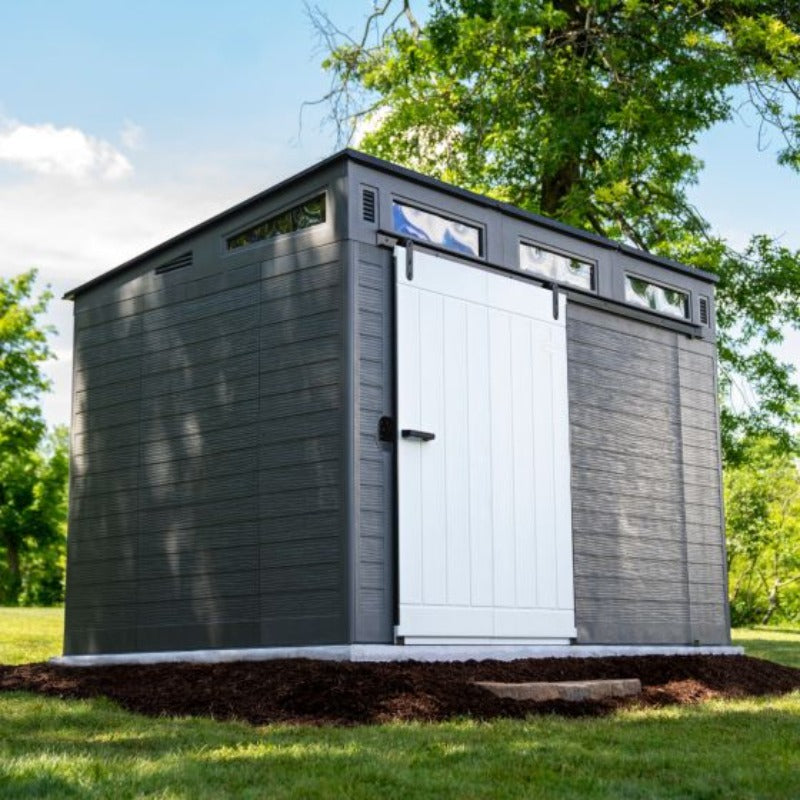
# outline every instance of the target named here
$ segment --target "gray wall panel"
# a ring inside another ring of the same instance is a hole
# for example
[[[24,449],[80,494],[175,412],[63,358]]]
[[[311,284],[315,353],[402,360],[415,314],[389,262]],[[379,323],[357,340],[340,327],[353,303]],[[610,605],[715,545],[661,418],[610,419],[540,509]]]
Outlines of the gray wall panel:
[[[181,527],[173,524],[161,530],[150,529],[147,536],[143,536],[139,544],[139,558],[142,563],[159,560],[165,565],[169,565],[173,559],[173,554],[189,553],[197,551],[207,553],[209,558],[220,560],[225,558],[225,552],[213,554],[209,551],[234,549],[238,550],[257,546],[259,542],[259,525],[256,519],[242,519],[234,522]]]
[[[78,562],[86,561],[90,562],[95,560],[108,561],[115,559],[135,561],[137,553],[135,532],[137,528],[134,521],[128,530],[118,530],[123,526],[113,525],[113,535],[103,535],[104,532],[93,527],[90,535],[82,537],[73,536],[68,541],[69,561],[68,570],[71,574],[78,566]],[[77,520],[75,524],[80,524],[82,520]]]
[[[259,505],[260,526],[259,581],[261,637],[264,644],[320,643],[349,640],[344,487],[344,316],[343,312],[345,255],[338,244],[305,255],[296,265],[285,259],[262,263],[260,348]]]
[[[223,501],[205,502],[202,497],[191,507],[177,506],[157,509],[141,508],[139,515],[139,526],[143,533],[149,536],[158,536],[159,532],[205,525],[224,525],[250,521],[258,517],[258,497],[254,496],[249,498],[238,498],[234,504]]]
[[[76,371],[73,384],[73,392],[80,392],[97,387],[125,381],[138,374],[139,366],[138,356],[128,358],[104,364],[102,370],[86,370]]]
[[[378,421],[383,415],[394,418],[393,357],[393,293],[394,279],[390,250],[360,244],[353,247],[355,326],[354,334],[355,404],[355,492],[356,520],[355,547],[355,640],[363,642],[393,642],[394,592],[394,446],[378,441]]]
[[[79,558],[73,554],[74,561],[70,569],[70,579],[85,586],[122,581],[135,581],[137,574],[137,559],[130,553],[124,553],[127,540],[120,542],[118,537],[114,537],[113,542],[109,542],[108,547],[115,546],[107,558],[97,558],[97,553],[93,547],[87,558]]]
[[[74,434],[83,434],[91,430],[95,431],[127,424],[137,425],[141,410],[141,402],[138,398],[133,400],[128,397],[124,397],[122,402],[102,408],[82,409],[77,404],[73,411],[74,416],[72,430]]]
[[[143,274],[117,286],[113,301],[92,305],[92,293],[77,299],[75,413],[73,431],[74,473],[71,499],[68,652],[196,648],[296,643],[314,631],[315,641],[347,641],[342,478],[342,247],[328,246],[229,269],[224,262],[193,280],[175,277],[165,281]],[[309,593],[310,587],[326,594],[323,605]]]
[[[137,629],[136,648],[127,647],[127,651],[134,649],[144,652],[189,649],[212,649],[241,647],[245,643],[260,640],[261,628],[256,609],[251,607],[247,609],[248,620],[240,621],[227,616],[222,622],[215,622],[205,618],[200,624],[193,624],[186,621],[187,612],[183,609],[179,609],[181,621],[173,625],[148,625],[141,621]],[[153,619],[162,618],[161,609],[151,608],[149,616]]]
[[[126,653],[136,650],[136,629],[132,627],[127,629],[108,629],[80,624],[72,620],[67,613],[65,620],[64,653],[81,653],[85,652],[98,653]]]
[[[576,612],[579,641],[597,643],[622,641],[648,643],[727,642],[722,547],[719,462],[713,348],[709,343],[689,341],[687,337],[570,302],[567,319]]]

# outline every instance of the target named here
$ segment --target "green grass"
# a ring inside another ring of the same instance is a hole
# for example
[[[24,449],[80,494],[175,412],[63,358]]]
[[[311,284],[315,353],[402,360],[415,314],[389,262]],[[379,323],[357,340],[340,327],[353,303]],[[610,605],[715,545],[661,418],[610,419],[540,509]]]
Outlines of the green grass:
[[[200,719],[148,719],[124,712],[107,701],[64,701],[21,694],[0,696],[0,795],[6,800],[31,797],[100,798],[156,797],[161,798],[323,798],[510,797],[585,798],[795,798],[800,796],[800,771],[796,767],[800,731],[800,694],[778,699],[708,703],[701,706],[629,712],[602,719],[570,720],[551,718],[485,723],[405,724],[352,728],[320,728],[277,726],[259,728]]]
[[[744,647],[747,654],[754,657],[765,659],[795,667],[800,669],[800,629],[776,628],[759,628],[735,628],[732,633],[733,643]]]
[[[629,711],[601,719],[570,720],[547,717],[479,723],[465,720],[442,724],[402,724],[351,728],[270,726],[261,728],[202,719],[152,719],[125,712],[107,700],[67,701],[27,694],[0,694],[0,798],[21,798],[251,798],[414,798],[418,797],[469,798],[799,798],[800,692],[786,697],[741,701],[711,702],[696,706]],[[61,609],[0,609],[0,662],[17,663],[43,659],[60,651]],[[733,637],[753,655],[800,666],[800,632],[741,628]]]
[[[62,646],[64,613],[63,608],[18,608],[0,607],[0,664],[19,664],[46,660],[51,657],[61,654]]]

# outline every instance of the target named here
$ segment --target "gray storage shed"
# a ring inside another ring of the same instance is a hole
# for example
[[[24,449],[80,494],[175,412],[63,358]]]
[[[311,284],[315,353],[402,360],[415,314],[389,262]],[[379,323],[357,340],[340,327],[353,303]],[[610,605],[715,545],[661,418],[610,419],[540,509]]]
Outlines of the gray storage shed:
[[[65,654],[85,654],[362,643],[441,644],[728,644],[729,640],[717,408],[713,276],[463,190],[348,149],[68,293],[76,311]]]

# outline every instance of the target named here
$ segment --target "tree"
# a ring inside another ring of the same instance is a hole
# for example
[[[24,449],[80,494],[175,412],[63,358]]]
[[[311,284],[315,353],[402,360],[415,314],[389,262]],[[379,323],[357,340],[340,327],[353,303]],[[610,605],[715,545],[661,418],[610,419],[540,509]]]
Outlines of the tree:
[[[731,612],[734,624],[767,623],[777,618],[797,622],[800,618],[800,468],[797,461],[787,454],[776,454],[774,444],[762,437],[747,442],[744,462],[725,471],[725,484]]]
[[[0,605],[49,605],[63,601],[64,594],[64,575],[66,544],[66,512],[68,465],[68,430],[60,427],[42,440],[36,450],[25,449],[0,454],[0,486],[3,494],[0,506],[0,551],[5,551],[5,562],[0,569]]]
[[[40,393],[50,387],[40,365],[53,355],[46,341],[51,329],[40,325],[37,319],[46,309],[51,294],[45,292],[37,298],[32,297],[37,272],[31,271],[10,279],[0,279],[0,557],[0,603],[13,604],[24,602],[56,602],[61,596],[66,510],[67,449],[65,431],[59,430],[46,438],[46,427],[39,404]]]
[[[784,142],[777,158],[790,169],[800,168],[800,5],[784,0],[674,0],[665,4],[620,0],[431,0],[424,23],[413,15],[411,0],[387,0],[371,14],[359,39],[346,36],[318,8],[310,12],[329,54],[324,63],[333,79],[326,98],[343,139],[359,130],[362,149],[459,185],[718,274],[717,314],[722,394],[728,398],[738,381],[748,384],[758,401],[748,409],[725,403],[722,420],[724,454],[729,464],[736,461],[746,438],[767,433],[777,448],[792,446],[791,426],[798,421],[800,394],[791,365],[780,363],[771,351],[787,326],[800,326],[800,255],[763,236],[755,236],[742,253],[731,249],[687,199],[687,188],[697,180],[702,165],[691,151],[700,134],[717,123],[733,119],[743,95],[762,123],[761,136],[775,130]]]

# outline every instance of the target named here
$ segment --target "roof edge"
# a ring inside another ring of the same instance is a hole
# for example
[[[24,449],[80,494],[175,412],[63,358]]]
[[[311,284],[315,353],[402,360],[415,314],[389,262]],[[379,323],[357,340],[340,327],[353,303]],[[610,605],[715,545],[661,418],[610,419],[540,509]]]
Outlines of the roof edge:
[[[715,274],[623,243],[521,208],[451,184],[357,150],[349,148],[341,151],[339,155],[345,155],[354,161],[390,174],[399,175],[447,193],[500,211],[506,214],[585,241],[630,255],[715,284],[719,282],[719,277]]]
[[[125,271],[138,263],[178,244],[182,241],[196,234],[255,203],[259,202],[297,181],[350,157],[357,151],[343,149],[261,191],[177,234],[115,267],[65,292],[61,299],[72,300],[78,295],[116,275]]]
[[[672,270],[716,284],[720,279],[717,275],[625,244],[491,198],[453,185],[393,163],[351,148],[345,148],[286,178],[258,193],[197,224],[111,269],[65,292],[62,299],[74,301],[77,296],[136,265],[140,262],[176,245],[190,237],[285,188],[291,184],[341,161],[349,160],[388,174],[399,176],[446,193],[540,226],[558,232],[668,268]]]

